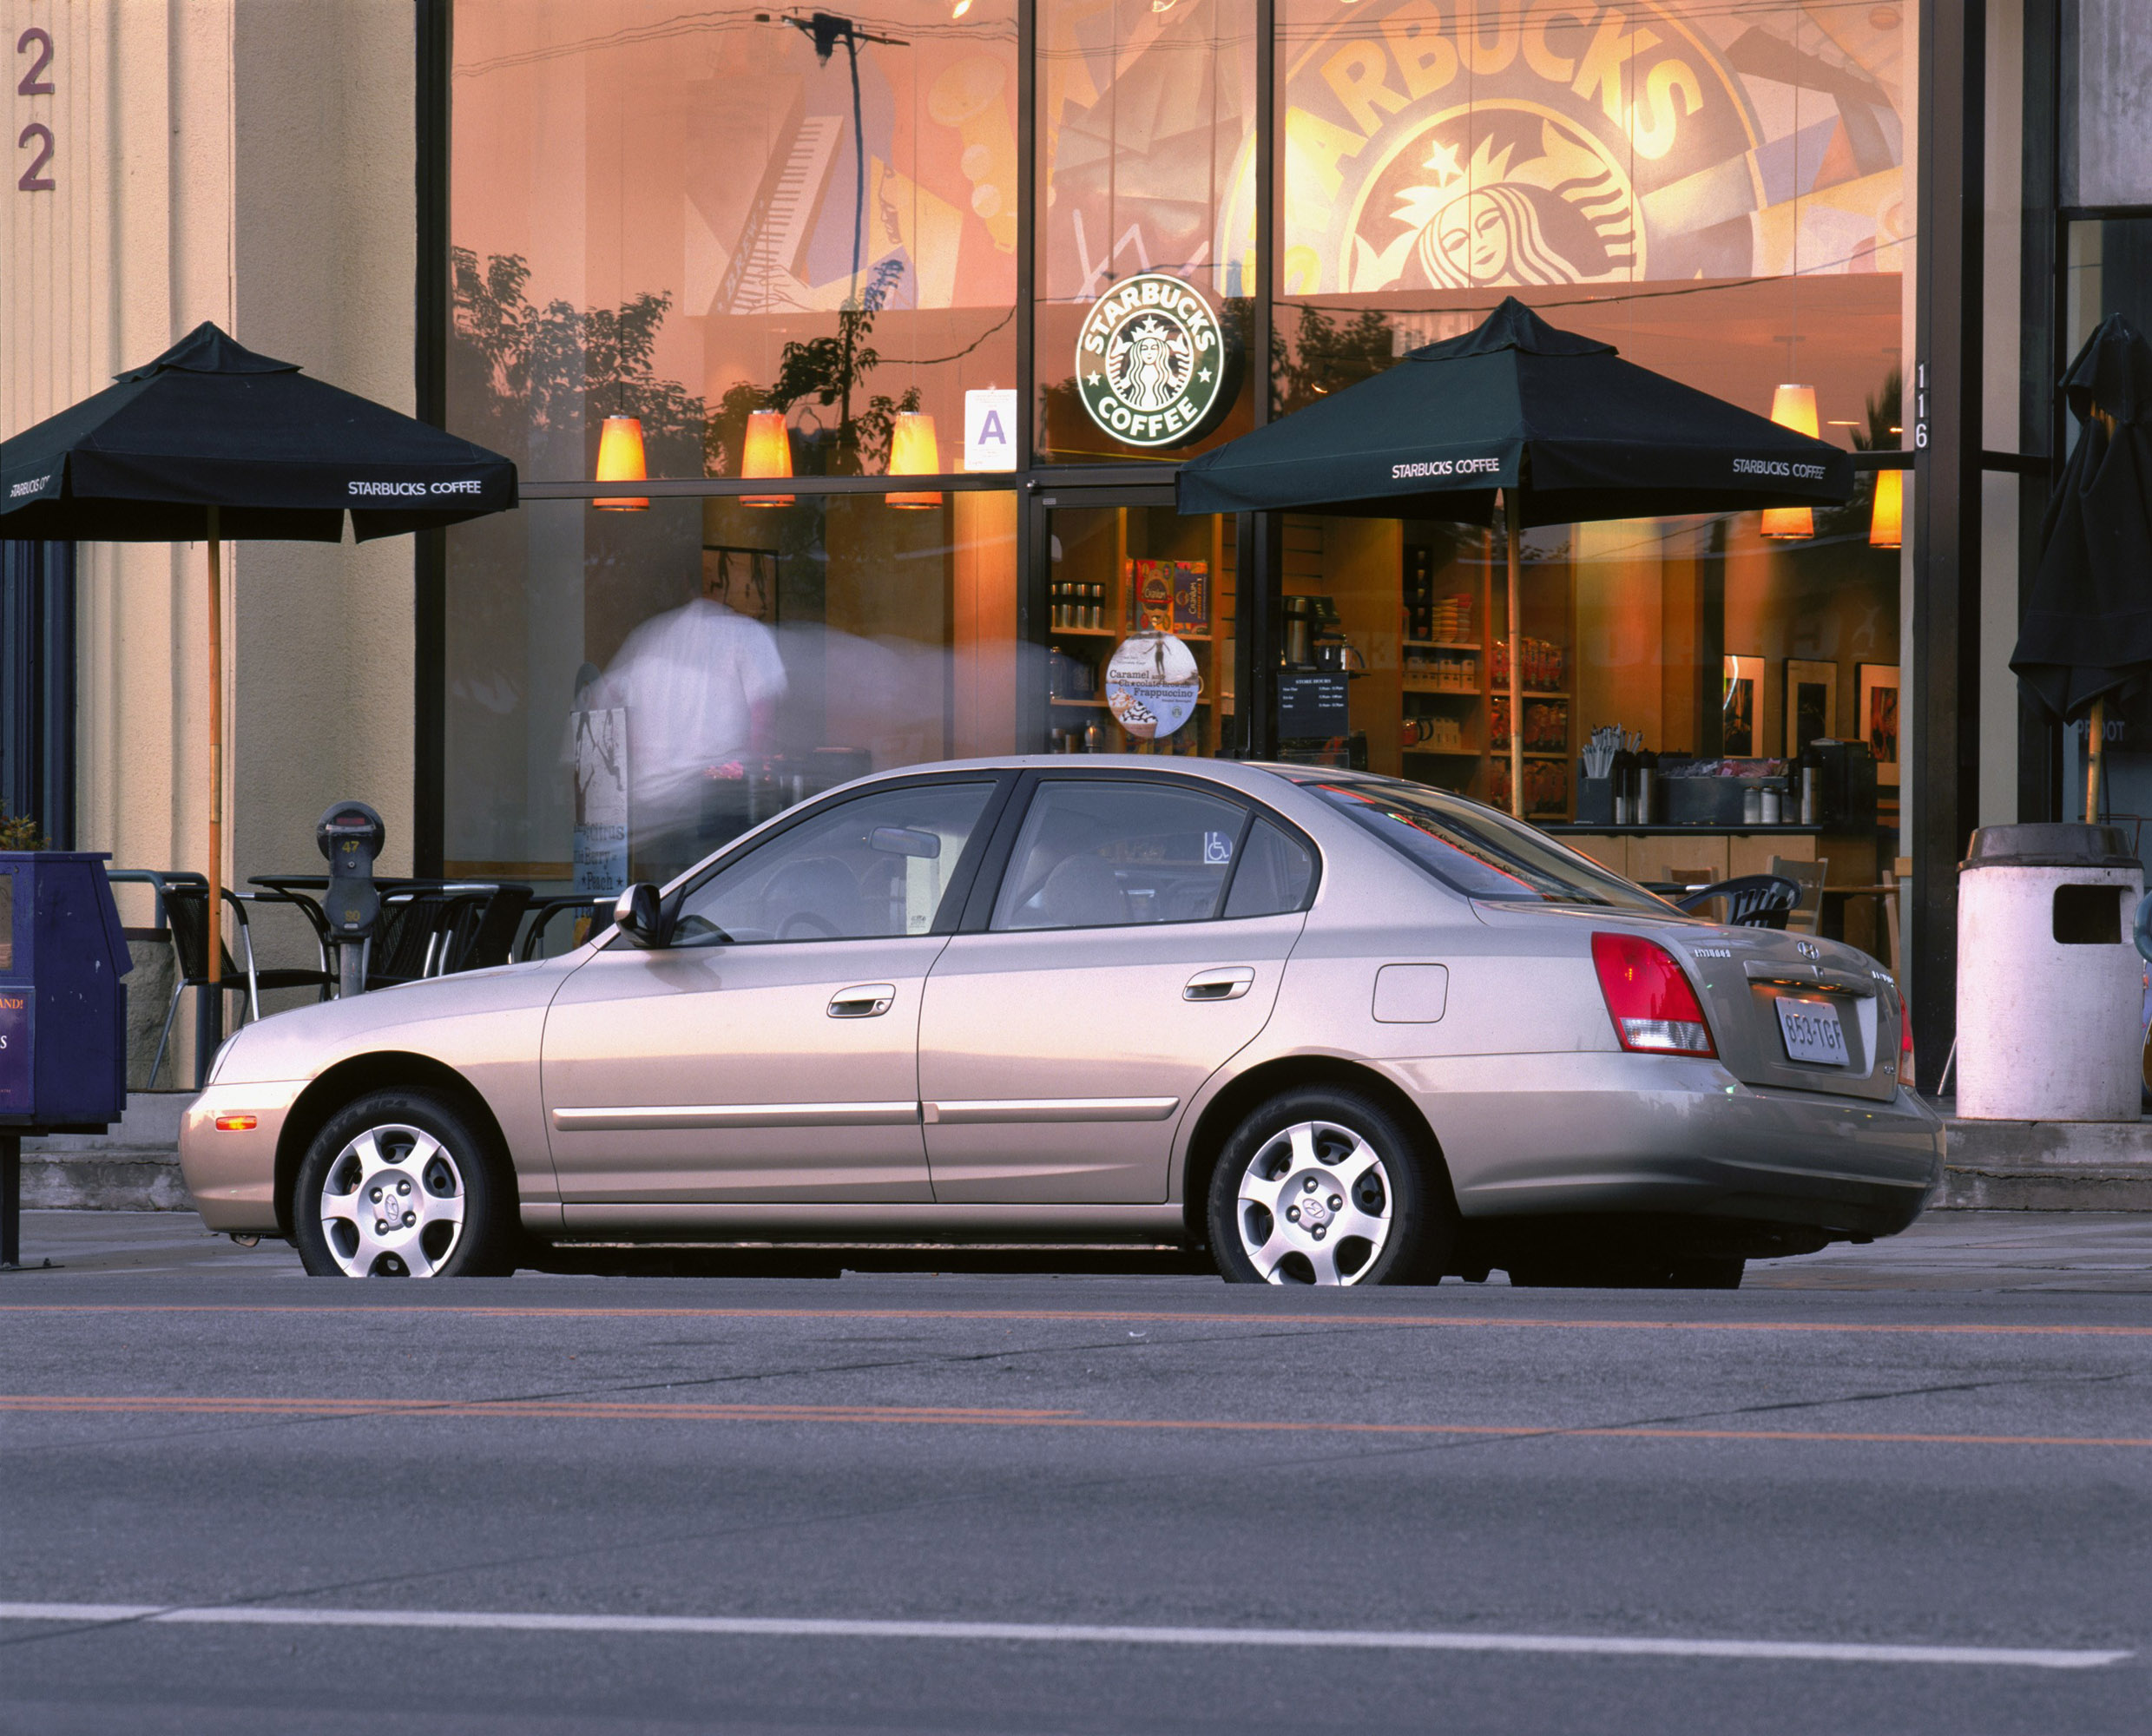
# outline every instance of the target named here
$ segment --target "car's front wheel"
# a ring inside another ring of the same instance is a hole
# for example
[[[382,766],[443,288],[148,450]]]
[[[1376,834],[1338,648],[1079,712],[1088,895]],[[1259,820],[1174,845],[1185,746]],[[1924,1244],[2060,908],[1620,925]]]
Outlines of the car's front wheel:
[[[500,1273],[513,1270],[517,1214],[511,1173],[465,1110],[441,1095],[423,1091],[381,1090],[361,1096],[331,1117],[316,1136],[299,1167],[293,1205],[294,1240],[307,1272],[315,1276],[464,1276]]]
[[[1454,1208],[1421,1152],[1424,1143],[1384,1104],[1352,1090],[1308,1088],[1281,1094],[1250,1115],[1231,1136],[1211,1179],[1208,1225],[1216,1263],[1228,1282],[1347,1286],[1438,1282],[1455,1241]]]

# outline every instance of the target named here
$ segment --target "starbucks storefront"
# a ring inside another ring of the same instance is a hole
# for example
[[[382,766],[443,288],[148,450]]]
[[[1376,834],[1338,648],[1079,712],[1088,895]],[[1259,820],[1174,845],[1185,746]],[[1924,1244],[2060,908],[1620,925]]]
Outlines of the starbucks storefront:
[[[1898,855],[1902,473],[1872,470],[1843,509],[1550,527],[1524,533],[1517,619],[1510,619],[1497,539],[1459,523],[1273,513],[1181,517],[1172,506],[1175,465],[1477,325],[1506,294],[1659,372],[1853,448],[1898,449],[1911,325],[1912,17],[1897,5],[1391,0],[888,0],[872,14],[691,12],[646,0],[456,0],[445,107],[443,363],[448,425],[517,459],[525,510],[450,532],[437,558],[440,670],[438,858],[445,871],[596,891],[669,872],[778,806],[859,773],[951,756],[1021,752],[1270,755],[1369,766],[1523,809],[1639,879],[1675,880],[1809,860],[1831,884],[1872,884]],[[1595,733],[1619,729],[1672,774],[1714,779],[1681,812],[1616,811],[1582,779]],[[1795,792],[1820,743],[1856,746],[1870,765],[1849,805],[1804,824]],[[1507,755],[1510,659],[1522,660],[1523,790]],[[1880,951],[1872,906],[1846,897],[1828,920]],[[1741,797],[1767,786],[1795,803],[1745,821]]]

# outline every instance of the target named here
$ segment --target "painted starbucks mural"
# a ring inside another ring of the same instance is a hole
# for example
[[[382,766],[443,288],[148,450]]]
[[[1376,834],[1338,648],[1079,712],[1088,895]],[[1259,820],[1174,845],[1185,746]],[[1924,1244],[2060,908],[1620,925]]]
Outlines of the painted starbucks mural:
[[[1903,19],[1894,5],[1827,3],[1734,8],[1541,0],[1455,5],[1431,0],[1364,0],[1350,7],[1291,7],[1283,140],[1282,288],[1287,295],[1379,294],[1900,269],[1897,250],[1907,230],[1899,108]]]

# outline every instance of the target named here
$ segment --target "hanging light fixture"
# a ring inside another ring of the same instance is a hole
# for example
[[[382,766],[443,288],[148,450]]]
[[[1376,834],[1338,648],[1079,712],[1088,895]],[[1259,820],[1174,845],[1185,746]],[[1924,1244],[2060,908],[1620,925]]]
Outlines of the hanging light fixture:
[[[793,473],[789,435],[782,411],[760,409],[749,414],[742,454],[741,477],[751,479],[789,477]],[[795,496],[789,494],[742,496],[742,505],[761,507],[786,507],[794,504]]]
[[[618,415],[606,417],[602,424],[595,477],[599,482],[637,482],[648,479],[642,424],[637,418]],[[650,503],[647,496],[599,497],[591,503],[596,509],[615,511],[646,511]]]
[[[897,414],[887,471],[890,476],[921,476],[939,474],[940,465],[934,418],[931,413],[907,411]],[[895,508],[918,509],[939,507],[944,497],[939,491],[892,494],[885,496],[886,503]]]
[[[1895,549],[1902,547],[1903,491],[1904,471],[1895,469],[1877,470],[1869,541],[1876,548]]]
[[[1813,387],[1793,384],[1781,384],[1776,388],[1770,419],[1776,424],[1813,438],[1820,437],[1817,399]],[[1813,536],[1813,510],[1806,506],[1767,509],[1762,513],[1761,533],[1766,537],[1787,539],[1807,538]]]

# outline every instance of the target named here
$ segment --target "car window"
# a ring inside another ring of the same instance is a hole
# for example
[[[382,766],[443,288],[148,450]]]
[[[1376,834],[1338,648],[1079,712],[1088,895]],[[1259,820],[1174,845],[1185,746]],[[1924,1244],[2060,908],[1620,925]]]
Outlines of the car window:
[[[1227,918],[1253,917],[1295,911],[1302,908],[1314,877],[1313,852],[1269,820],[1258,819],[1241,849],[1240,863],[1232,881],[1225,912]]]
[[[954,871],[993,791],[990,780],[917,786],[863,794],[793,826],[718,870],[685,896],[674,934],[675,946],[895,937],[928,933]]]
[[[1593,904],[1666,913],[1665,902],[1523,822],[1460,797],[1427,786],[1385,778],[1370,777],[1333,781],[1313,779],[1296,780],[1451,889],[1477,899]]]
[[[1214,917],[1249,815],[1240,805],[1184,787],[1132,779],[1051,779],[1037,786],[1004,878],[990,925],[997,930],[1081,928],[1205,920]]]

